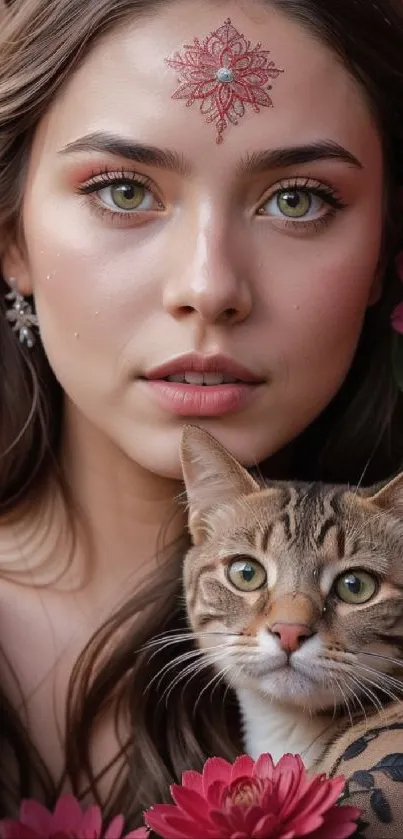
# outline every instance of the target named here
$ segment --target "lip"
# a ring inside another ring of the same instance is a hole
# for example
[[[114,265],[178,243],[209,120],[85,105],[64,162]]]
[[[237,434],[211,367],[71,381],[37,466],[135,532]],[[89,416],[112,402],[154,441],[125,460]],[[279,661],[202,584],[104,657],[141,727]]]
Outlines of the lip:
[[[148,370],[139,382],[162,410],[176,416],[189,418],[218,417],[233,414],[245,409],[251,404],[264,381],[250,370],[224,354],[208,355],[190,353],[176,357],[157,367]],[[214,373],[226,375],[238,381],[231,383],[207,386],[178,382],[166,381],[166,377],[178,375],[186,372],[195,372],[203,374]]]
[[[218,417],[236,413],[250,405],[259,389],[259,385],[242,382],[232,384],[213,386],[202,386],[183,384],[161,380],[143,380],[140,384],[145,387],[163,410],[173,415],[189,418]]]
[[[251,371],[239,363],[224,354],[209,355],[203,355],[195,353],[188,353],[172,359],[157,367],[151,369],[146,372],[144,378],[151,382],[165,379],[169,376],[176,375],[185,372],[212,373],[219,373],[228,375],[237,379],[240,383],[247,384],[263,384],[263,379],[259,377]]]

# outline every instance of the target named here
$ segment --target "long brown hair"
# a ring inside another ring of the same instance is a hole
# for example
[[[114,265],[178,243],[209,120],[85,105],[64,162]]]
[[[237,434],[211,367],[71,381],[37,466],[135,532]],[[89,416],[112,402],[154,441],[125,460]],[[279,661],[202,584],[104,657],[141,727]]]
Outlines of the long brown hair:
[[[115,762],[121,769],[108,802],[109,813],[124,812],[131,827],[139,823],[141,809],[167,796],[168,785],[187,767],[198,768],[209,753],[231,756],[237,750],[236,705],[229,695],[224,702],[218,686],[212,702],[207,687],[211,674],[202,673],[185,685],[174,677],[181,675],[178,663],[160,683],[157,676],[173,657],[172,647],[159,645],[152,656],[142,648],[162,633],[187,632],[181,594],[181,561],[186,545],[186,537],[161,564],[157,579],[150,579],[95,636],[79,658],[71,678],[67,711],[66,771],[74,789],[78,789],[78,775],[87,774],[93,797],[97,798],[100,778],[93,776],[90,745],[99,722],[108,708],[129,719],[129,736]],[[390,312],[400,293],[392,262],[399,245],[402,216],[397,195],[403,180],[403,5],[399,0],[264,0],[292,17],[335,50],[361,86],[376,117],[384,142],[388,193],[382,261],[384,288],[381,302],[368,312],[357,353],[348,378],[331,405],[294,444],[292,477],[355,482],[366,474],[366,482],[382,480],[400,467],[403,451],[402,404],[392,377]],[[63,85],[97,41],[114,27],[176,0],[12,0],[0,20],[0,258],[18,231],[25,175],[32,139],[38,124]],[[4,297],[8,287],[0,276],[0,515],[9,515],[34,498],[50,475],[61,484],[58,459],[63,413],[63,396],[39,341],[29,354],[18,344],[5,319]],[[1,725],[0,816],[13,814],[21,798],[37,794],[51,806],[57,793],[45,767],[36,755],[20,718],[0,690]],[[8,786],[8,756],[12,756],[18,767],[17,784]],[[171,689],[168,703],[160,700],[166,686]],[[180,644],[181,653],[192,649],[191,641]]]

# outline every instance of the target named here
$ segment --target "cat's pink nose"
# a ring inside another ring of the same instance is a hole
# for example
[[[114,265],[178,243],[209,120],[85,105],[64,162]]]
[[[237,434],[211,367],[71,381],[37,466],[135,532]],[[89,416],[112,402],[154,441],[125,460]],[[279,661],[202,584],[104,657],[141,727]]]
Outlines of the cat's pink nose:
[[[308,626],[300,624],[286,623],[282,623],[278,622],[271,627],[271,632],[279,638],[281,648],[285,651],[291,653],[297,651],[306,639],[312,636],[313,632]]]

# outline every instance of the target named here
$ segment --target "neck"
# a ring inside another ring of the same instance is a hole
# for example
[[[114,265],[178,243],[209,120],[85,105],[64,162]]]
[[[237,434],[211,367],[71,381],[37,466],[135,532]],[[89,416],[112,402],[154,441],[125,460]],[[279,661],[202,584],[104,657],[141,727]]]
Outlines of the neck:
[[[67,514],[65,501],[53,486],[48,488],[42,498],[21,525],[21,539],[25,544],[24,555],[30,555],[30,581],[34,571],[36,584],[49,586],[65,593],[74,593],[96,610],[101,603],[123,601],[155,567],[164,549],[168,549],[185,530],[185,511],[181,512],[176,499],[182,489],[180,482],[160,477],[141,468],[115,446],[67,402],[60,456],[61,465],[73,509],[73,516]]]
[[[240,688],[237,693],[243,725],[245,751],[255,759],[262,753],[269,752],[276,763],[285,753],[300,754],[307,769],[313,768],[331,741],[335,730],[336,725],[330,716],[310,715],[308,710],[280,704],[255,691]]]
[[[180,482],[159,476],[142,468],[114,445],[106,436],[67,405],[65,430],[62,455],[64,470],[74,500],[82,511],[92,560],[90,570],[86,561],[86,572],[91,571],[92,583],[103,589],[118,580],[124,583],[143,577],[155,567],[158,553],[169,545],[183,533],[185,525],[185,513],[180,511],[176,499],[182,488]]]

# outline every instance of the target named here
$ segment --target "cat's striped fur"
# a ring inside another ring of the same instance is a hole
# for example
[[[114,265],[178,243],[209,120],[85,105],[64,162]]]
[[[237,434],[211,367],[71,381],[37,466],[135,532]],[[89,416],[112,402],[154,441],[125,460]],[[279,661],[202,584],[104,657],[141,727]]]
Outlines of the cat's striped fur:
[[[214,438],[196,427],[186,427],[182,443],[182,461],[189,506],[189,525],[194,544],[184,562],[184,587],[190,624],[199,648],[217,674],[236,690],[243,718],[245,750],[254,756],[268,750],[276,758],[288,751],[301,753],[308,768],[319,765],[329,771],[342,746],[353,740],[372,715],[403,720],[403,582],[403,476],[399,476],[383,488],[373,491],[317,484],[281,483],[258,484]],[[263,582],[257,589],[238,590],[239,579],[244,586],[245,568],[248,586],[256,570]],[[345,602],[337,592],[357,600],[375,588],[367,602]]]

